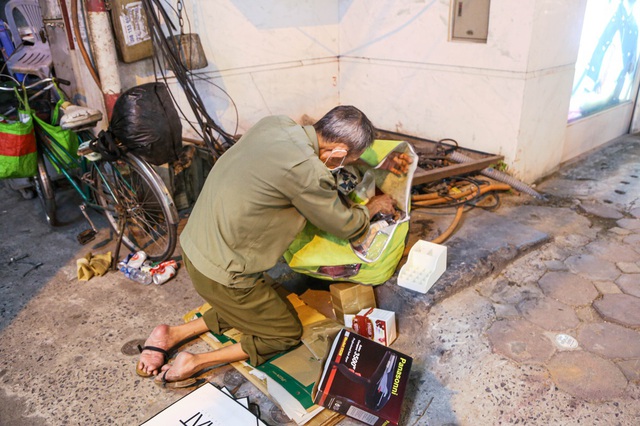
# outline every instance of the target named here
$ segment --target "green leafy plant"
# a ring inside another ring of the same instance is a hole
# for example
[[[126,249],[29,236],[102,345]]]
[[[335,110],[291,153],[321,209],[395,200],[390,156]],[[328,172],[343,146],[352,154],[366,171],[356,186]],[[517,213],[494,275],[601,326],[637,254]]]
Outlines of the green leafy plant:
[[[509,167],[504,161],[499,161],[499,162],[492,166],[495,170],[502,172],[507,172],[507,171]]]

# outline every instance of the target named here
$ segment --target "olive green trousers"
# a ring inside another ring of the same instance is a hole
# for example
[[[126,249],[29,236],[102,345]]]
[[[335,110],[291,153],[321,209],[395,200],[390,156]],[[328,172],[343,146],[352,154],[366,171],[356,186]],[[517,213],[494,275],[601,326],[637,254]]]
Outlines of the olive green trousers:
[[[299,344],[302,331],[302,327],[294,308],[273,289],[265,280],[263,274],[242,277],[241,280],[252,280],[255,284],[250,288],[232,288],[219,283],[201,274],[183,253],[184,262],[195,289],[199,294],[212,308],[203,313],[203,318],[209,330],[216,334],[221,334],[230,328],[235,328],[243,334],[240,343],[244,352],[248,354],[250,365],[258,366],[270,358]]]

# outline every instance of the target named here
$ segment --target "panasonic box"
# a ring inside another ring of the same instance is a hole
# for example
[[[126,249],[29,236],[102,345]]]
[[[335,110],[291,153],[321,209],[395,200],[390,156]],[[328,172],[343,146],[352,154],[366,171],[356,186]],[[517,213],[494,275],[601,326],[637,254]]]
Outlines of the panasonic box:
[[[398,425],[400,418],[403,400],[412,362],[412,358],[358,334],[342,329],[335,338],[321,376],[315,398],[315,403],[373,426]]]

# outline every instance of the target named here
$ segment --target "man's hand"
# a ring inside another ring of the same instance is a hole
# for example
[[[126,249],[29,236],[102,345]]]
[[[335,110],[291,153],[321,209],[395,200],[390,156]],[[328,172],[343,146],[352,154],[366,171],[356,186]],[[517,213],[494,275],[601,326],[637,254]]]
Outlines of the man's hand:
[[[369,217],[372,218],[378,213],[380,212],[384,214],[395,214],[395,202],[390,196],[386,194],[376,196],[372,197],[366,205],[369,211]]]
[[[399,176],[405,174],[409,171],[409,167],[412,162],[411,158],[407,153],[392,152],[386,157],[385,161],[381,164],[380,169],[387,170]]]

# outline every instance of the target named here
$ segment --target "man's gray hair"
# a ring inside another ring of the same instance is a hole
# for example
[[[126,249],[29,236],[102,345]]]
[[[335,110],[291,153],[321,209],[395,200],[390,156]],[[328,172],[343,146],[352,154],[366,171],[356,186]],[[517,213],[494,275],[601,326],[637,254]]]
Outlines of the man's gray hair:
[[[345,105],[335,107],[314,124],[315,131],[328,143],[342,143],[346,144],[351,152],[357,153],[361,153],[372,144],[375,134],[375,128],[365,114],[354,106]]]

